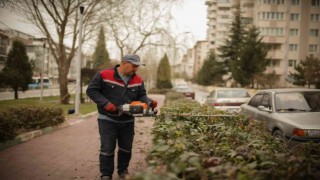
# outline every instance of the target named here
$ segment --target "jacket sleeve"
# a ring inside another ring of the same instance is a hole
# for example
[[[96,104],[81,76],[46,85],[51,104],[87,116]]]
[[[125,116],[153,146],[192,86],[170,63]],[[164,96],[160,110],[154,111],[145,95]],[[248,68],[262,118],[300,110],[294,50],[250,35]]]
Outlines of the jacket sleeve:
[[[87,88],[86,93],[90,98],[91,99],[98,105],[96,106],[102,107],[102,108],[107,105],[110,101],[103,96],[102,91],[102,83],[103,81],[101,76],[98,72],[90,82]]]
[[[144,84],[144,83],[143,81],[140,87],[140,89],[138,95],[138,100],[142,102],[148,103],[152,100],[151,99],[147,97],[146,90]]]

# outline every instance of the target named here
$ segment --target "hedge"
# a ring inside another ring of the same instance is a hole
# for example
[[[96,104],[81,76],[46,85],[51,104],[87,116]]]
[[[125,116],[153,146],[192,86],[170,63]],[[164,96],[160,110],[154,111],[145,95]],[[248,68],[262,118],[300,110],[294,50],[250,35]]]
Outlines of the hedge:
[[[22,133],[40,129],[51,126],[57,125],[63,123],[65,119],[62,108],[34,107],[21,106],[21,107],[8,108],[8,110],[4,112],[0,112],[0,142],[4,142],[12,139],[18,135]]]
[[[172,180],[181,179],[188,180],[200,179],[198,180],[221,179],[318,179],[320,176],[320,144],[306,143],[291,147],[282,142],[278,141],[269,134],[264,123],[259,121],[246,120],[242,115],[231,115],[226,113],[198,103],[194,101],[182,100],[177,100],[169,103],[161,108],[161,113],[156,120],[152,132],[154,136],[153,141],[153,146],[147,158],[149,166],[149,168],[132,178],[139,180],[148,179],[159,180],[163,179]]]

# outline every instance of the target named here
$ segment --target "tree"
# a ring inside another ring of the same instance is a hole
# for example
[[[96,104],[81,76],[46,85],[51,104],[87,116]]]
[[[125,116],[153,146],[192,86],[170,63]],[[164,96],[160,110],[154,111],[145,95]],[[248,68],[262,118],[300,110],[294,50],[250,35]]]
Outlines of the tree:
[[[172,88],[171,77],[170,65],[167,56],[167,54],[165,54],[163,58],[160,61],[157,71],[157,76],[156,87],[160,89],[165,88]]]
[[[165,39],[171,37],[168,37],[168,33],[170,30],[171,11],[172,5],[180,1],[174,0],[131,0],[129,1],[123,1],[115,2],[109,6],[105,6],[105,13],[103,16],[104,20],[102,21],[106,22],[106,30],[108,34],[112,41],[114,41],[120,52],[120,58],[126,53],[135,54],[145,48],[156,46],[169,46]]]
[[[263,73],[266,69],[266,67],[269,63],[269,61],[266,57],[268,51],[266,45],[262,41],[262,37],[259,37],[260,32],[256,27],[252,26],[245,32],[245,36],[243,38],[243,42],[241,43],[241,47],[239,53],[239,59],[232,62],[232,72],[234,80],[239,83],[243,86],[247,86],[251,84],[253,89],[254,85],[254,79],[255,75]]]
[[[244,25],[245,25],[242,20],[241,9],[239,4],[234,14],[234,20],[233,20],[230,28],[230,32],[229,36],[225,39],[224,45],[222,45],[218,50],[221,52],[220,57],[224,60],[229,71],[233,72],[235,69],[233,62],[237,61],[239,59],[240,53],[241,44],[243,41],[244,29]],[[232,73],[232,77],[234,78],[234,76]]]
[[[13,89],[14,93],[14,99],[18,99],[18,90],[20,90],[24,91],[28,90],[28,84],[32,82],[33,71],[32,67],[32,63],[30,62],[26,52],[26,48],[24,44],[20,41],[16,40],[14,40],[12,45],[12,49],[9,52],[6,59],[4,68],[3,69],[0,76],[2,82],[4,86],[7,86]]]
[[[214,53],[215,52],[210,52],[208,57],[207,57],[197,75],[196,82],[201,85],[217,85],[223,83],[223,76],[226,72],[226,68],[224,63],[222,62],[218,62]]]
[[[82,3],[86,5],[85,8],[83,20],[84,29],[83,38],[83,42],[90,38],[90,34],[97,24],[96,14],[98,14],[100,6],[98,6],[100,1],[98,0],[88,2],[84,0],[73,1],[73,0],[56,1],[34,0],[26,0],[24,1],[12,1],[17,13],[23,13],[23,16],[30,22],[38,27],[47,39],[47,42],[51,52],[58,66],[58,75],[60,87],[60,102],[63,104],[69,104],[68,81],[67,76],[70,68],[70,64],[75,55],[77,48],[76,42],[79,32],[79,19],[80,13],[79,8]],[[68,48],[66,45],[67,40],[70,40],[70,45]]]
[[[309,57],[305,57],[307,58],[305,60],[301,60],[299,64],[295,67],[296,72],[292,73],[290,71],[290,76],[289,74],[290,79],[292,79],[291,83],[292,83],[299,86],[303,86],[307,85],[310,89],[311,84],[316,86],[316,88],[320,88],[320,60],[312,56]]]
[[[101,69],[105,68],[110,65],[110,61],[109,54],[106,48],[106,44],[105,39],[104,30],[103,26],[101,26],[98,37],[98,41],[96,46],[95,51],[93,55],[93,67],[96,68]]]

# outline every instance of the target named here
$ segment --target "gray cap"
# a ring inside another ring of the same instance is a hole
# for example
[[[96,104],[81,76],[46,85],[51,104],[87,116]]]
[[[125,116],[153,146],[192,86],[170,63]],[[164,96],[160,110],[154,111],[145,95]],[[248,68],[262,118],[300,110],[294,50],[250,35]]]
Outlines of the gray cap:
[[[138,55],[132,54],[128,54],[124,56],[123,56],[122,60],[129,62],[135,65],[141,65],[145,66],[145,64],[141,63],[140,58]]]

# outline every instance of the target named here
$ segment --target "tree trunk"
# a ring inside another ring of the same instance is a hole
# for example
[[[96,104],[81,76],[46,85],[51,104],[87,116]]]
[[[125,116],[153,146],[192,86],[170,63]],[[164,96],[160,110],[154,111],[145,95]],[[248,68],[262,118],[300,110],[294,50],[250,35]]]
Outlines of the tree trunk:
[[[66,64],[66,59],[62,60],[60,60],[61,64],[64,64],[60,67],[59,71],[59,75],[60,93],[60,103],[63,104],[69,104],[70,96],[69,92],[68,91],[68,79],[67,77],[69,70],[70,65],[67,62]],[[62,58],[66,58],[64,57],[62,56]]]
[[[14,99],[18,99],[18,89],[14,89]]]

